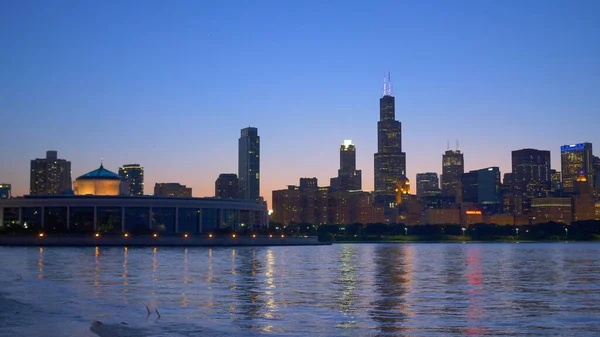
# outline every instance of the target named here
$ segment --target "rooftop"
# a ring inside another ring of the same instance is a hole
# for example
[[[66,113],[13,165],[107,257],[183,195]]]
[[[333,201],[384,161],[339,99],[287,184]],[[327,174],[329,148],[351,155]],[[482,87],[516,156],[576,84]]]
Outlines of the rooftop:
[[[97,169],[79,177],[75,180],[122,180],[123,178],[117,174],[108,170],[104,168],[102,164],[101,165],[98,169]]]

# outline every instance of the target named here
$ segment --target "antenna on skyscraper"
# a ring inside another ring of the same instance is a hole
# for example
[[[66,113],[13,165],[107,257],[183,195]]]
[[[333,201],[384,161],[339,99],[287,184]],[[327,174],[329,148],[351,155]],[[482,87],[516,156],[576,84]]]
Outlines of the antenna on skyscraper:
[[[448,152],[450,148],[449,147],[449,140],[447,140],[447,150]]]
[[[383,85],[383,95],[384,97],[387,93],[387,90],[386,77],[384,72]]]
[[[389,71],[388,72],[388,82],[387,80],[388,86],[388,95],[391,96],[392,96],[392,92],[391,75]]]
[[[457,138],[456,143],[456,149],[458,152],[459,148],[459,142]]]

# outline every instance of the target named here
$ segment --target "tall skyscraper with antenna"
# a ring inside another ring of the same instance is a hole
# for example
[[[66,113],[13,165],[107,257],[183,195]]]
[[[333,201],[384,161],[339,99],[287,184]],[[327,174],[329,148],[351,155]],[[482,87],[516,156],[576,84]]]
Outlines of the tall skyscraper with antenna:
[[[396,190],[398,186],[398,182],[406,176],[406,155],[402,150],[401,123],[395,119],[395,98],[393,95],[390,75],[388,72],[387,79],[384,76],[383,94],[380,100],[380,119],[378,122],[378,151],[374,156],[374,166],[375,190],[376,202],[384,203],[386,209],[393,208],[395,200]]]

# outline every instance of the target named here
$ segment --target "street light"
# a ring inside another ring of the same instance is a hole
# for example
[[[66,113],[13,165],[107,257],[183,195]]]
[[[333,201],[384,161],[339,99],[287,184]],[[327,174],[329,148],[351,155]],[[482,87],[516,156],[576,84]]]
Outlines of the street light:
[[[568,228],[565,227],[564,230],[565,228],[565,239],[568,239]]]
[[[403,228],[405,229],[405,236],[407,236],[408,231],[407,227]]]
[[[514,229],[516,230],[517,238],[519,235],[519,228]]]
[[[462,235],[465,236],[465,234],[466,228],[462,227],[464,228],[461,228],[462,232]]]

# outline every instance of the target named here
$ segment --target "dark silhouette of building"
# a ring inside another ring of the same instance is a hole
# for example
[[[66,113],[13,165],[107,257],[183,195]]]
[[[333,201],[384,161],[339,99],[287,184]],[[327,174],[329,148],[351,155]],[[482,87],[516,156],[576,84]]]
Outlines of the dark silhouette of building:
[[[7,199],[11,198],[11,184],[0,184],[0,199]]]
[[[144,195],[144,169],[141,165],[137,164],[126,164],[119,168],[119,175],[124,178],[124,180],[128,182],[129,186],[129,195],[134,196],[140,196]]]
[[[386,207],[386,217],[393,215],[388,211],[396,205],[394,205],[397,185],[399,180],[406,175],[406,155],[402,150],[402,144],[401,123],[395,119],[395,99],[392,95],[392,91],[391,82],[388,73],[388,80],[384,82],[383,97],[380,98],[380,119],[378,123],[378,151],[374,156],[374,181],[376,200],[377,203],[381,203]]]
[[[71,174],[71,162],[64,159],[58,159],[57,155],[57,151],[46,151],[46,158],[31,160],[30,183],[30,195],[58,195],[70,190],[72,185]]]
[[[594,178],[594,183],[597,196],[598,195],[600,195],[600,159],[599,157],[593,156],[593,160]]]
[[[460,187],[461,178],[464,173],[464,155],[458,150],[448,150],[443,154],[442,163],[442,167],[441,186],[442,196],[449,198],[456,198],[460,200],[459,196],[461,188]]]
[[[425,173],[419,173],[416,175],[417,189],[417,198],[423,198],[435,196],[439,196],[440,194],[439,181],[437,173],[431,172]]]
[[[471,203],[480,205],[490,212],[495,212],[499,209],[501,204],[500,185],[500,172],[498,167],[492,167],[468,172],[463,174],[461,179],[462,191],[462,201],[466,203]]]
[[[512,157],[513,189],[515,194],[522,195],[530,198],[537,197],[544,197],[549,195],[551,188],[551,160],[550,151],[533,149],[524,149],[512,151]]]
[[[154,187],[154,196],[171,197],[192,197],[192,189],[178,183],[156,183]]]
[[[244,199],[259,200],[260,196],[260,138],[258,135],[258,129],[254,127],[249,127],[241,130],[241,136],[239,140],[238,177],[239,185],[239,198]]]
[[[554,194],[560,194],[562,191],[562,183],[561,172],[554,169],[551,169],[551,192]]]
[[[592,143],[581,143],[579,144],[567,145],[561,146],[561,171],[562,176],[563,190],[568,193],[573,193],[575,182],[582,173],[586,177],[586,181],[592,188],[594,179],[593,175],[594,175],[592,164]]]
[[[357,190],[362,190],[362,174],[361,170],[356,170],[356,149],[350,140],[345,140],[342,144],[340,150],[340,168],[338,171],[338,176],[331,179],[330,185],[332,190],[340,190],[344,191]]]
[[[238,178],[236,174],[220,174],[215,183],[215,197],[217,198],[230,199],[234,199],[238,198],[239,189],[238,182]]]

